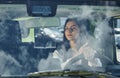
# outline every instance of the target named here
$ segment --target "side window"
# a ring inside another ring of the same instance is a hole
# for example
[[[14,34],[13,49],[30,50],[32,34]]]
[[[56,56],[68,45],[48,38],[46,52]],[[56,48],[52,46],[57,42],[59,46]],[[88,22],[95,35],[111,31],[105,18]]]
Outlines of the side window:
[[[120,18],[118,18],[114,20],[114,28],[115,26],[114,30],[115,34],[115,39],[116,51],[117,61],[120,62]]]

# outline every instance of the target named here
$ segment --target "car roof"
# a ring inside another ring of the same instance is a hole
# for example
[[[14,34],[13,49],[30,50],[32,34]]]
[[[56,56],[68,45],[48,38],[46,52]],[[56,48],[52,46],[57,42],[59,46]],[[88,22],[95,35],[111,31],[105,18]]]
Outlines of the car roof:
[[[42,1],[49,2],[53,2],[57,4],[65,4],[78,5],[86,4],[87,5],[105,5],[106,4],[111,6],[112,5],[113,7],[113,4],[109,3],[111,4],[108,3],[111,2],[115,3],[115,6],[120,6],[119,0],[0,0],[0,4],[25,4],[29,1],[37,1],[41,2]]]

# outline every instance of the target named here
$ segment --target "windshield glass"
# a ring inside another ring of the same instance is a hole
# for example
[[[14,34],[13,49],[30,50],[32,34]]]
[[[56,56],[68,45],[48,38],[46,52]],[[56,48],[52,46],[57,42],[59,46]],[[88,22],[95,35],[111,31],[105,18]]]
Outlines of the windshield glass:
[[[76,70],[97,71],[104,72],[107,64],[113,64],[115,56],[113,56],[114,50],[114,39],[113,28],[110,24],[111,17],[116,16],[120,14],[120,7],[112,6],[98,6],[76,5],[58,5],[57,8],[56,15],[53,17],[32,17],[28,16],[27,11],[26,5],[16,4],[2,4],[0,7],[0,39],[0,74],[3,75],[27,75],[28,73],[41,71],[58,70],[67,70],[65,69]],[[69,44],[69,47],[66,48],[64,44],[64,38],[65,34],[67,36],[68,42],[70,42],[74,41],[81,44],[76,45],[77,48],[71,47],[73,46]],[[80,21],[78,25],[80,24],[82,28],[76,28],[78,23],[72,22],[72,24],[75,24],[71,27],[66,24],[65,28],[65,23],[68,18],[72,19],[73,18],[78,20],[76,21]],[[82,36],[77,34],[77,37],[83,39],[77,39],[73,38],[72,32],[74,32],[74,30],[80,30],[79,33],[85,33],[86,36]],[[76,54],[72,52],[76,51],[75,52],[84,50],[84,47],[88,47],[86,48],[84,53],[79,52],[79,53],[74,56],[72,56],[72,55]],[[83,62],[81,61],[86,61],[87,60],[87,63],[81,63]],[[87,52],[87,55],[83,54]],[[96,53],[95,57],[90,57],[95,55]],[[91,60],[94,58],[96,60]],[[67,34],[67,33],[71,33],[71,34]],[[81,67],[77,66],[80,65]],[[84,57],[81,56],[86,56]],[[95,64],[92,63],[97,63]]]

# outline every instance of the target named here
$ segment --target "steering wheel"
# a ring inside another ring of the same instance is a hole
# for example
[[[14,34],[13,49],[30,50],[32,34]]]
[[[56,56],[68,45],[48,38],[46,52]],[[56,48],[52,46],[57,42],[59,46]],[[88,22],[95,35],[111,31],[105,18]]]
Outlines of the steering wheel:
[[[105,71],[105,69],[108,63],[113,64],[108,58],[102,55],[99,57],[96,58],[100,58],[101,64],[102,62],[102,67],[91,67],[88,65],[88,61],[84,58],[83,54],[79,54],[81,55],[78,55],[75,57],[69,60],[69,62],[66,62],[68,63],[64,66],[64,70],[78,70],[91,71],[101,71],[101,72]],[[78,60],[81,60],[81,64],[75,64],[78,62],[80,61]]]
[[[75,57],[71,59],[71,57],[68,63],[64,66],[64,70],[88,70],[88,68],[90,68],[87,63],[87,59],[86,61],[83,55],[83,54],[79,54],[81,55],[78,55]],[[82,63],[80,64],[76,64],[77,61],[78,63],[81,59]]]

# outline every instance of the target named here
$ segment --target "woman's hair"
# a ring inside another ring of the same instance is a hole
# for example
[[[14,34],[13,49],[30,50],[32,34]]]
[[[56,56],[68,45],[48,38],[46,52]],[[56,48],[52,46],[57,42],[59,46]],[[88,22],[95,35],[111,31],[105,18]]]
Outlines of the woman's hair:
[[[90,26],[89,25],[90,25],[90,21],[88,19],[68,18],[66,21],[64,25],[64,35],[63,35],[63,44],[66,50],[67,50],[72,47],[70,47],[69,40],[67,40],[66,36],[65,36],[65,27],[66,27],[66,25],[68,22],[72,21],[76,23],[76,26],[78,26],[79,29],[80,30],[80,36],[82,36],[83,39],[83,35],[84,37],[87,35],[88,32],[90,34]],[[81,37],[80,38],[81,38]],[[84,40],[84,39],[83,40]]]

